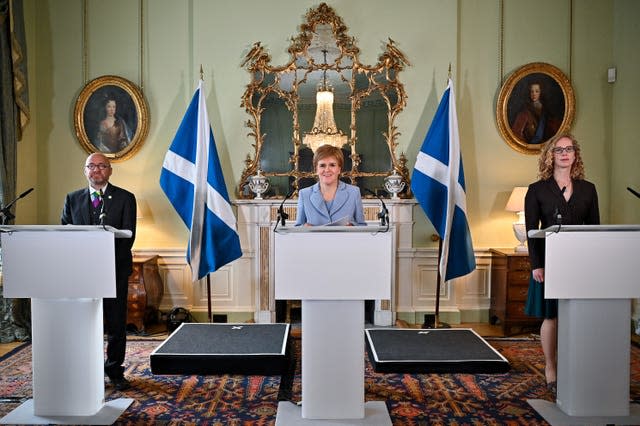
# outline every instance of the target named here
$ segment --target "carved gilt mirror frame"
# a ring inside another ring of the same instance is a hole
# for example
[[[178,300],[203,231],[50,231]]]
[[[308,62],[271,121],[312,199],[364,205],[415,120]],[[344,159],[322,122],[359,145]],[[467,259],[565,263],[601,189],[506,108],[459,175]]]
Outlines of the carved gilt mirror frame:
[[[347,142],[342,148],[345,155],[342,177],[345,181],[376,192],[384,191],[384,178],[395,172],[407,183],[401,197],[409,196],[409,175],[404,154],[396,155],[398,133],[395,123],[396,118],[406,105],[406,92],[397,75],[410,63],[390,38],[374,66],[360,64],[359,50],[353,37],[347,36],[347,27],[331,7],[323,3],[316,8],[309,10],[297,36],[293,37],[288,49],[291,59],[287,64],[280,66],[270,65],[271,58],[260,42],[256,42],[247,54],[242,65],[250,74],[250,81],[240,103],[250,117],[246,123],[250,130],[249,136],[253,138],[254,154],[248,154],[238,188],[238,198],[254,198],[249,188],[249,179],[259,173],[270,181],[270,187],[264,198],[281,198],[315,182],[311,161],[313,153],[305,143],[305,135],[314,132],[315,92],[321,83],[332,86],[335,98],[333,106],[337,130],[347,136]]]

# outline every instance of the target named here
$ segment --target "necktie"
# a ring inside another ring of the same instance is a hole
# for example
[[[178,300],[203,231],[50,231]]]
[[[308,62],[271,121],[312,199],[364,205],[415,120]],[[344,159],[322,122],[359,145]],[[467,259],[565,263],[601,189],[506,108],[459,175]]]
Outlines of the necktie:
[[[99,204],[100,206],[101,200],[100,194],[97,190],[92,193],[93,197],[92,204],[94,208],[98,208]]]

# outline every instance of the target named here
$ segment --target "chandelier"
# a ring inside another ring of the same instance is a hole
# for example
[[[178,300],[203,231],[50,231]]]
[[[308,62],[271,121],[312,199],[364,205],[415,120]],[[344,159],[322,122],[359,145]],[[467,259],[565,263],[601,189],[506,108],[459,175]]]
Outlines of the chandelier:
[[[310,147],[313,152],[322,145],[327,144],[340,148],[347,143],[348,138],[337,128],[334,117],[333,110],[333,104],[334,98],[333,89],[326,79],[326,65],[323,70],[323,78],[321,83],[319,83],[316,95],[316,101],[317,107],[313,127],[310,132],[305,133],[303,140],[304,144]],[[324,57],[324,64],[327,65],[327,50],[322,50]]]

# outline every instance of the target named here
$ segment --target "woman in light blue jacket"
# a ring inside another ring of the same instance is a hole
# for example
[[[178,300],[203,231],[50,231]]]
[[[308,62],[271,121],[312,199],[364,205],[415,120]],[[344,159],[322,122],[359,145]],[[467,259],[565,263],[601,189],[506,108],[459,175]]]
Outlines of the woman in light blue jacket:
[[[314,154],[313,161],[314,169],[318,177],[318,183],[299,191],[296,226],[301,225],[313,226],[326,225],[353,225],[362,226],[366,225],[360,191],[358,187],[343,182],[339,180],[342,167],[344,163],[344,157],[341,149],[330,145],[321,145]]]

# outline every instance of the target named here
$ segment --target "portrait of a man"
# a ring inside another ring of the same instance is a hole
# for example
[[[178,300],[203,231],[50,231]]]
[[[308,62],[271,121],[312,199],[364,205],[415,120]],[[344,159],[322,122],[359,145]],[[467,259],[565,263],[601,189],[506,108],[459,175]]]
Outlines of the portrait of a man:
[[[527,154],[537,155],[546,141],[561,132],[570,131],[575,113],[575,99],[571,82],[559,68],[551,64],[540,62],[533,62],[520,67],[511,73],[501,86],[496,105],[496,122],[499,130],[506,143],[517,151]]]
[[[521,79],[514,87],[512,94],[508,102],[508,113],[509,123],[514,134],[523,141],[530,144],[543,144],[557,133],[563,120],[565,105],[562,89],[556,81],[548,75],[540,73],[532,73]]]

